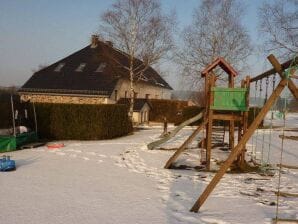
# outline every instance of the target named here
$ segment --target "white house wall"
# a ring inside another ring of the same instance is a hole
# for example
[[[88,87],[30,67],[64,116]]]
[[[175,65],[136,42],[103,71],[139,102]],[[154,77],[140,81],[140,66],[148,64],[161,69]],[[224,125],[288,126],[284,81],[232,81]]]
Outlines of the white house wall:
[[[171,99],[171,93],[172,91],[168,89],[156,86],[150,85],[144,82],[139,82],[135,84],[134,89],[137,94],[137,98],[146,98],[146,95],[149,94],[149,99]],[[117,90],[117,99],[121,98],[125,98],[125,92],[127,92],[126,98],[129,98],[130,90],[130,84],[129,80],[119,80],[111,96],[111,100],[115,100],[115,90]]]

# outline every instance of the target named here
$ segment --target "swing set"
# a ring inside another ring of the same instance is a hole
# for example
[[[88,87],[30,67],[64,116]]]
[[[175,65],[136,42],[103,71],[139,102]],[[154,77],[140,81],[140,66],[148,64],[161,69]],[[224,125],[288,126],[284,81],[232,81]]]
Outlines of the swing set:
[[[231,166],[235,163],[241,169],[245,169],[246,163],[246,145],[250,138],[254,149],[260,147],[258,141],[258,128],[271,108],[276,106],[276,102],[280,96],[283,90],[287,87],[295,98],[298,99],[298,89],[292,79],[292,75],[295,79],[295,73],[298,69],[298,58],[280,64],[274,55],[269,55],[267,60],[272,64],[273,68],[251,79],[248,75],[241,83],[241,87],[237,88],[234,87],[234,79],[238,73],[222,58],[218,58],[203,70],[202,75],[205,79],[206,109],[201,123],[197,128],[177,150],[171,158],[166,163],[165,168],[171,168],[173,164],[186,148],[195,138],[201,131],[206,129],[206,131],[200,145],[206,150],[206,171],[210,170],[210,166],[212,143],[212,129],[214,120],[229,121],[229,146],[231,151],[228,157],[218,170],[216,174],[192,207],[190,212],[198,212],[201,207],[214,189]],[[261,98],[263,89],[263,79],[265,79],[265,99],[262,107],[258,113],[256,114],[254,109],[254,118],[251,124],[248,124],[249,98],[250,88],[254,83],[255,89],[255,102]],[[221,67],[228,76],[228,87],[217,87],[216,82],[218,78],[214,72],[214,70],[217,66]],[[280,191],[280,179],[282,163],[283,143],[285,138],[282,138],[279,172],[279,182],[277,194],[276,224],[278,220],[278,212],[279,196],[283,194]],[[273,112],[272,110],[270,124],[269,147],[267,163],[269,162],[270,146],[272,127]],[[264,165],[264,136],[263,134],[261,149],[262,149],[261,158],[262,165]],[[238,124],[238,143],[235,145],[234,141],[235,137],[235,124]],[[272,83],[272,91],[269,95],[269,83]],[[276,87],[277,75],[279,75],[280,80]],[[283,116],[284,120],[285,127],[285,116]],[[297,197],[298,195],[292,194],[293,195]],[[255,137],[252,136],[256,133]]]

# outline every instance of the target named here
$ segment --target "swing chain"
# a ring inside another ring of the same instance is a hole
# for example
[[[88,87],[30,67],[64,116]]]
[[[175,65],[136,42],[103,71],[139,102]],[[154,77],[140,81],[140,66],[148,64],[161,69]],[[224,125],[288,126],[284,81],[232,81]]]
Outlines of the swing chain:
[[[276,74],[274,74],[272,80],[272,85],[274,91],[275,88],[276,78]]]
[[[268,96],[268,92],[269,80],[269,76],[267,76],[266,79],[266,85],[265,98],[265,103],[267,100]]]

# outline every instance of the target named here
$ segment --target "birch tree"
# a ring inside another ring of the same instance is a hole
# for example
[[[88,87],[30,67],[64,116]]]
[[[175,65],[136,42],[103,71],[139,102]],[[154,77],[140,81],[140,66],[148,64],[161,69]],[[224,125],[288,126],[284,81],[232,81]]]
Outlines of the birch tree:
[[[100,33],[107,39],[108,39],[114,43],[116,47],[127,53],[129,61],[128,65],[121,62],[117,62],[119,66],[121,66],[127,70],[129,74],[130,84],[130,107],[129,114],[132,119],[134,100],[134,85],[143,75],[149,67],[157,63],[162,59],[166,57],[169,52],[173,47],[173,41],[172,34],[174,26],[174,15],[166,15],[162,13],[161,8],[160,1],[156,0],[117,0],[110,8],[102,14],[101,19]]]
[[[223,57],[239,71],[243,70],[246,61],[252,50],[250,42],[250,38],[245,28],[241,22],[243,11],[243,7],[234,0],[203,0],[198,8],[195,9],[193,16],[192,23],[183,30],[182,39],[183,46],[177,56],[178,62],[181,66],[183,75],[187,78],[192,85],[196,86],[201,83],[201,71],[217,57]],[[219,76],[219,80],[224,78],[227,76]]]

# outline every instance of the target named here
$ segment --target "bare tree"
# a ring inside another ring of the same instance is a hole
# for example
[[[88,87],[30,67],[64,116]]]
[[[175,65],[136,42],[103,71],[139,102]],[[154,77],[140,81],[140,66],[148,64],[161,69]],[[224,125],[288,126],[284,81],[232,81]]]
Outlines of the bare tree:
[[[212,62],[217,57],[223,57],[238,70],[242,70],[244,67],[246,59],[251,53],[252,48],[250,44],[250,38],[241,22],[243,11],[242,6],[233,0],[203,0],[201,4],[194,12],[192,24],[183,30],[183,45],[181,50],[178,54],[178,62],[181,66],[183,71],[182,72],[195,87],[201,82],[200,73],[204,67]],[[217,77],[220,79],[224,77]]]
[[[172,34],[174,23],[173,16],[163,15],[161,11],[161,6],[159,0],[117,0],[101,17],[102,20],[100,33],[104,35],[105,38],[110,40],[120,49],[127,53],[129,59],[129,63],[128,65],[120,61],[116,63],[129,71],[130,87],[130,117],[132,117],[134,100],[134,86],[136,81],[141,78],[148,68],[153,65],[166,56],[169,51],[173,48],[173,43]]]
[[[259,29],[261,33],[265,39],[264,44],[264,49],[266,53],[275,53],[281,57],[286,59],[298,53],[298,0],[275,0],[273,1],[268,1],[263,3],[259,10]]]

